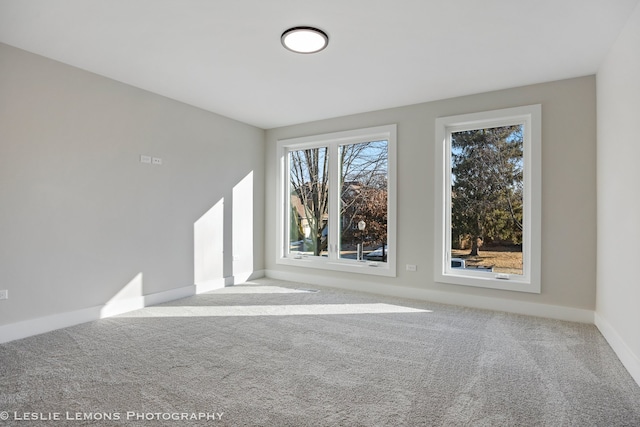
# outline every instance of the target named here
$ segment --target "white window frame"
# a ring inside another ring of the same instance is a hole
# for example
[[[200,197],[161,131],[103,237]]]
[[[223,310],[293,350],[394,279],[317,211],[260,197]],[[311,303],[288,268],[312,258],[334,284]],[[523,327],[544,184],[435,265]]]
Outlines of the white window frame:
[[[278,140],[277,145],[278,170],[277,183],[276,263],[283,265],[392,277],[396,277],[396,231],[396,197],[397,167],[396,148],[397,144],[395,124],[381,126],[289,139]],[[340,205],[340,185],[338,161],[332,159],[339,159],[338,150],[341,145],[367,142],[388,140],[387,222],[387,262],[365,262],[341,258],[339,237],[340,233],[339,215]],[[329,239],[328,256],[322,257],[301,255],[289,250],[289,199],[288,195],[289,175],[288,152],[317,147],[328,147],[330,196],[329,205]]]
[[[436,119],[435,193],[437,198],[435,205],[435,252],[434,269],[436,282],[460,285],[534,293],[541,293],[541,104],[445,117]],[[451,133],[456,132],[518,124],[524,124],[523,137],[524,192],[523,197],[523,275],[511,275],[451,268]]]

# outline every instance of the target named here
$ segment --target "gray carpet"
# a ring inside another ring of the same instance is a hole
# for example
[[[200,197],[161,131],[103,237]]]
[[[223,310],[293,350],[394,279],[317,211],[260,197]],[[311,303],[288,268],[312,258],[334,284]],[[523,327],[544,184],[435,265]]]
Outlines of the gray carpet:
[[[82,325],[0,345],[0,411],[8,411],[0,426],[123,425],[297,426],[640,426],[640,390],[595,327],[588,325],[361,294],[265,279]],[[33,416],[61,418],[53,421],[14,420]]]

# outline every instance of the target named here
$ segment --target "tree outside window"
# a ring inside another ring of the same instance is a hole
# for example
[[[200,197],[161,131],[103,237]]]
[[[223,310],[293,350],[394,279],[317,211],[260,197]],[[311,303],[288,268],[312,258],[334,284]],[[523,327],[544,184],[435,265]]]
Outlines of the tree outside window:
[[[339,257],[347,259],[355,259],[356,246],[363,241],[370,251],[387,242],[388,173],[388,141],[371,141],[359,143],[340,145],[338,151],[340,190],[339,217],[340,236]],[[326,256],[328,252],[330,183],[328,169],[330,160],[327,146],[289,151],[290,205],[290,249],[296,251],[315,256]],[[357,228],[358,221],[366,221],[366,235]]]
[[[478,258],[481,245],[485,248],[512,253],[522,252],[523,226],[523,125],[516,125],[460,131],[451,133],[451,199],[452,249],[469,249],[468,256]],[[522,257],[516,257],[515,265],[498,266],[495,271],[503,270],[512,274],[522,274]],[[502,259],[496,256],[489,259],[493,260]]]

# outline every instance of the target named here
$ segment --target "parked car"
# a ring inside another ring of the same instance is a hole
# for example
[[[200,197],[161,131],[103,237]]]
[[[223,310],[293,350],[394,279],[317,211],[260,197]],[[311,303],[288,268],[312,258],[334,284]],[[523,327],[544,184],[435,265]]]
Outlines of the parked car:
[[[465,260],[461,258],[451,258],[451,268],[457,268],[475,270],[492,272],[493,270],[493,266],[467,266]]]
[[[370,252],[364,255],[364,259],[371,261],[382,261],[386,262],[387,258],[388,250],[387,245],[384,245],[384,255],[383,252],[383,248],[382,246],[373,251]]]

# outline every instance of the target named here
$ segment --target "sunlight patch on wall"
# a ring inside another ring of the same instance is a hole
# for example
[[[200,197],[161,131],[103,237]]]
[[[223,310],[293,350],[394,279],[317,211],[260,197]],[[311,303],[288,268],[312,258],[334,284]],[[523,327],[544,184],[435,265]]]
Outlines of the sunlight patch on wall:
[[[100,309],[100,317],[103,318],[113,316],[125,312],[138,309],[144,307],[143,290],[143,274],[141,272],[136,275],[115,295]]]
[[[328,304],[306,305],[275,305],[253,306],[163,306],[147,307],[146,309],[124,315],[122,317],[225,317],[248,316],[281,316],[304,315],[332,315],[355,314],[378,314],[401,313],[427,313],[432,311],[381,303],[372,304]]]
[[[224,198],[222,198],[210,209],[194,223],[194,280],[199,291],[215,289],[224,286],[224,256],[223,252],[224,236]]]
[[[233,204],[232,209],[232,242],[233,264],[233,274],[235,283],[242,283],[249,279],[253,271],[254,264],[253,253],[254,239],[253,190],[253,170],[241,181],[234,186],[232,197]]]

